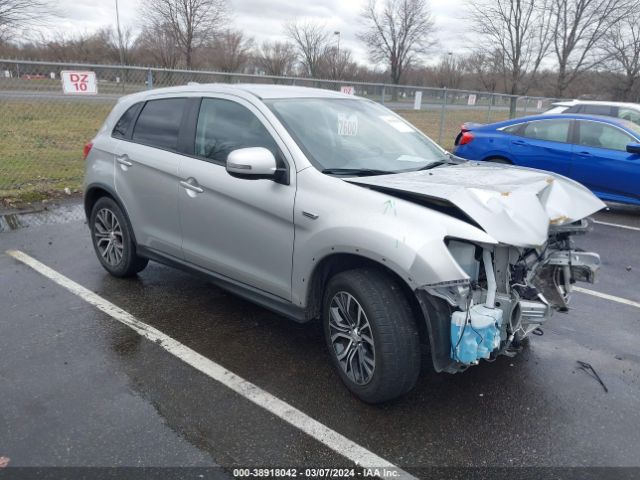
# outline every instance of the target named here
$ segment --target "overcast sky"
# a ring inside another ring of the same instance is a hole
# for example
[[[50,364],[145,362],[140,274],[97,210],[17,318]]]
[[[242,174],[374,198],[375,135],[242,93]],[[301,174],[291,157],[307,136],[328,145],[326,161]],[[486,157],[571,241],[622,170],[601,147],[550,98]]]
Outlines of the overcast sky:
[[[283,39],[283,22],[295,18],[306,18],[324,22],[331,31],[340,31],[340,44],[353,50],[356,62],[367,63],[366,52],[355,36],[360,27],[359,14],[366,0],[228,0],[233,16],[233,26],[260,41],[267,39]],[[68,33],[92,32],[103,26],[116,24],[115,0],[52,0],[62,17],[55,22],[55,29]],[[439,45],[433,49],[433,58],[449,51],[461,52],[463,48],[463,23],[460,18],[465,10],[463,0],[431,0],[430,4],[438,29]],[[139,12],[140,0],[119,0],[120,15],[122,26],[131,26],[135,30],[140,23]]]

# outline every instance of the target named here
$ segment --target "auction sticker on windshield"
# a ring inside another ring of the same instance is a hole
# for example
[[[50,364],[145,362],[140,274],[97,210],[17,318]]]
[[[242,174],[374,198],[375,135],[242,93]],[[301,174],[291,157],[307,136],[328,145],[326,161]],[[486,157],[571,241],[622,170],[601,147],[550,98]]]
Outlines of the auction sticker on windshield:
[[[60,74],[62,82],[63,90],[63,94],[80,95],[90,95],[97,94],[97,81],[95,72],[91,71],[66,71],[62,70]]]
[[[356,136],[358,132],[358,118],[356,114],[347,115],[345,114],[338,114],[338,135],[343,136]]]

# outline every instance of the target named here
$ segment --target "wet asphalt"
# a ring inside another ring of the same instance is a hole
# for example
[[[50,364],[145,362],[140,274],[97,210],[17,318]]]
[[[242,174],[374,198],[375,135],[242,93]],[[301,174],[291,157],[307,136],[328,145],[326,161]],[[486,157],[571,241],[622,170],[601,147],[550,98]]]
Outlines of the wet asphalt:
[[[153,263],[135,279],[122,280],[109,277],[95,258],[86,226],[80,220],[0,232],[0,456],[9,457],[11,466],[216,466],[350,466],[349,462],[334,451],[185,364],[161,348],[4,253],[9,248],[19,249],[109,300],[142,320],[297,408],[387,460],[414,473],[421,467],[552,466],[640,466],[640,309],[575,292],[570,313],[555,315],[544,329],[544,336],[535,336],[519,356],[482,364],[458,375],[437,374],[425,368],[415,389],[402,399],[380,406],[365,405],[349,394],[331,368],[318,324],[298,325],[221,290],[196,277]],[[595,224],[593,232],[577,240],[580,247],[601,253],[603,261],[598,284],[583,287],[640,302],[640,232]],[[640,226],[640,209],[621,208],[597,215],[598,220]],[[577,360],[591,363],[610,391],[578,367]]]

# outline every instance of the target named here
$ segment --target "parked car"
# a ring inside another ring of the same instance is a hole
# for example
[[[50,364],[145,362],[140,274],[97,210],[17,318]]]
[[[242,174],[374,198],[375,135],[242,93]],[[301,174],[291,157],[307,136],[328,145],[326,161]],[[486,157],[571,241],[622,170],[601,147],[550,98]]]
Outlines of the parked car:
[[[640,125],[640,104],[632,103],[596,101],[573,100],[552,103],[552,108],[545,112],[544,115],[560,113],[566,114],[572,113],[607,116],[627,120]]]
[[[628,121],[614,118],[573,114],[556,114],[525,117],[487,125],[466,124],[455,140],[455,154],[466,159],[505,163],[552,171],[582,183],[594,192],[601,200],[640,205],[640,126]]]
[[[95,138],[86,145],[85,208],[95,252],[104,269],[118,278],[137,274],[152,260],[206,275],[216,284],[301,323],[320,318],[331,359],[345,385],[365,402],[380,402],[402,395],[416,384],[423,351],[429,352],[436,371],[453,373],[502,354],[514,355],[527,335],[545,323],[555,310],[565,310],[573,281],[592,281],[599,264],[598,254],[574,250],[571,236],[587,231],[586,217],[604,206],[583,186],[552,174],[519,168],[457,160],[400,117],[372,101],[330,91],[285,86],[212,84],[159,89],[124,97],[114,108]]]

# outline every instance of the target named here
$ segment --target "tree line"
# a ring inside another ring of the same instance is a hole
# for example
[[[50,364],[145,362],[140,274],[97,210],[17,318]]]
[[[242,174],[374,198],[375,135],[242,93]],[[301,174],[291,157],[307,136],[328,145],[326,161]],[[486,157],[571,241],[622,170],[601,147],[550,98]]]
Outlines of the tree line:
[[[135,32],[129,27],[105,27],[93,33],[71,36],[61,33],[24,40],[19,34],[58,15],[45,0],[0,0],[0,55],[5,56],[55,61],[151,65],[166,68],[206,69],[280,76],[299,76],[349,81],[354,80],[479,90],[516,95],[535,95],[561,98],[578,96],[631,101],[640,99],[640,0],[468,0],[463,10],[468,13],[459,19],[469,30],[457,52],[442,52],[438,40],[438,28],[427,0],[369,0],[362,9],[357,37],[368,53],[368,63],[356,61],[351,50],[340,45],[340,33],[330,29],[323,22],[300,19],[285,20],[282,26],[283,40],[258,42],[248,33],[233,27],[233,15],[227,0],[142,0],[140,7],[141,28]]]

